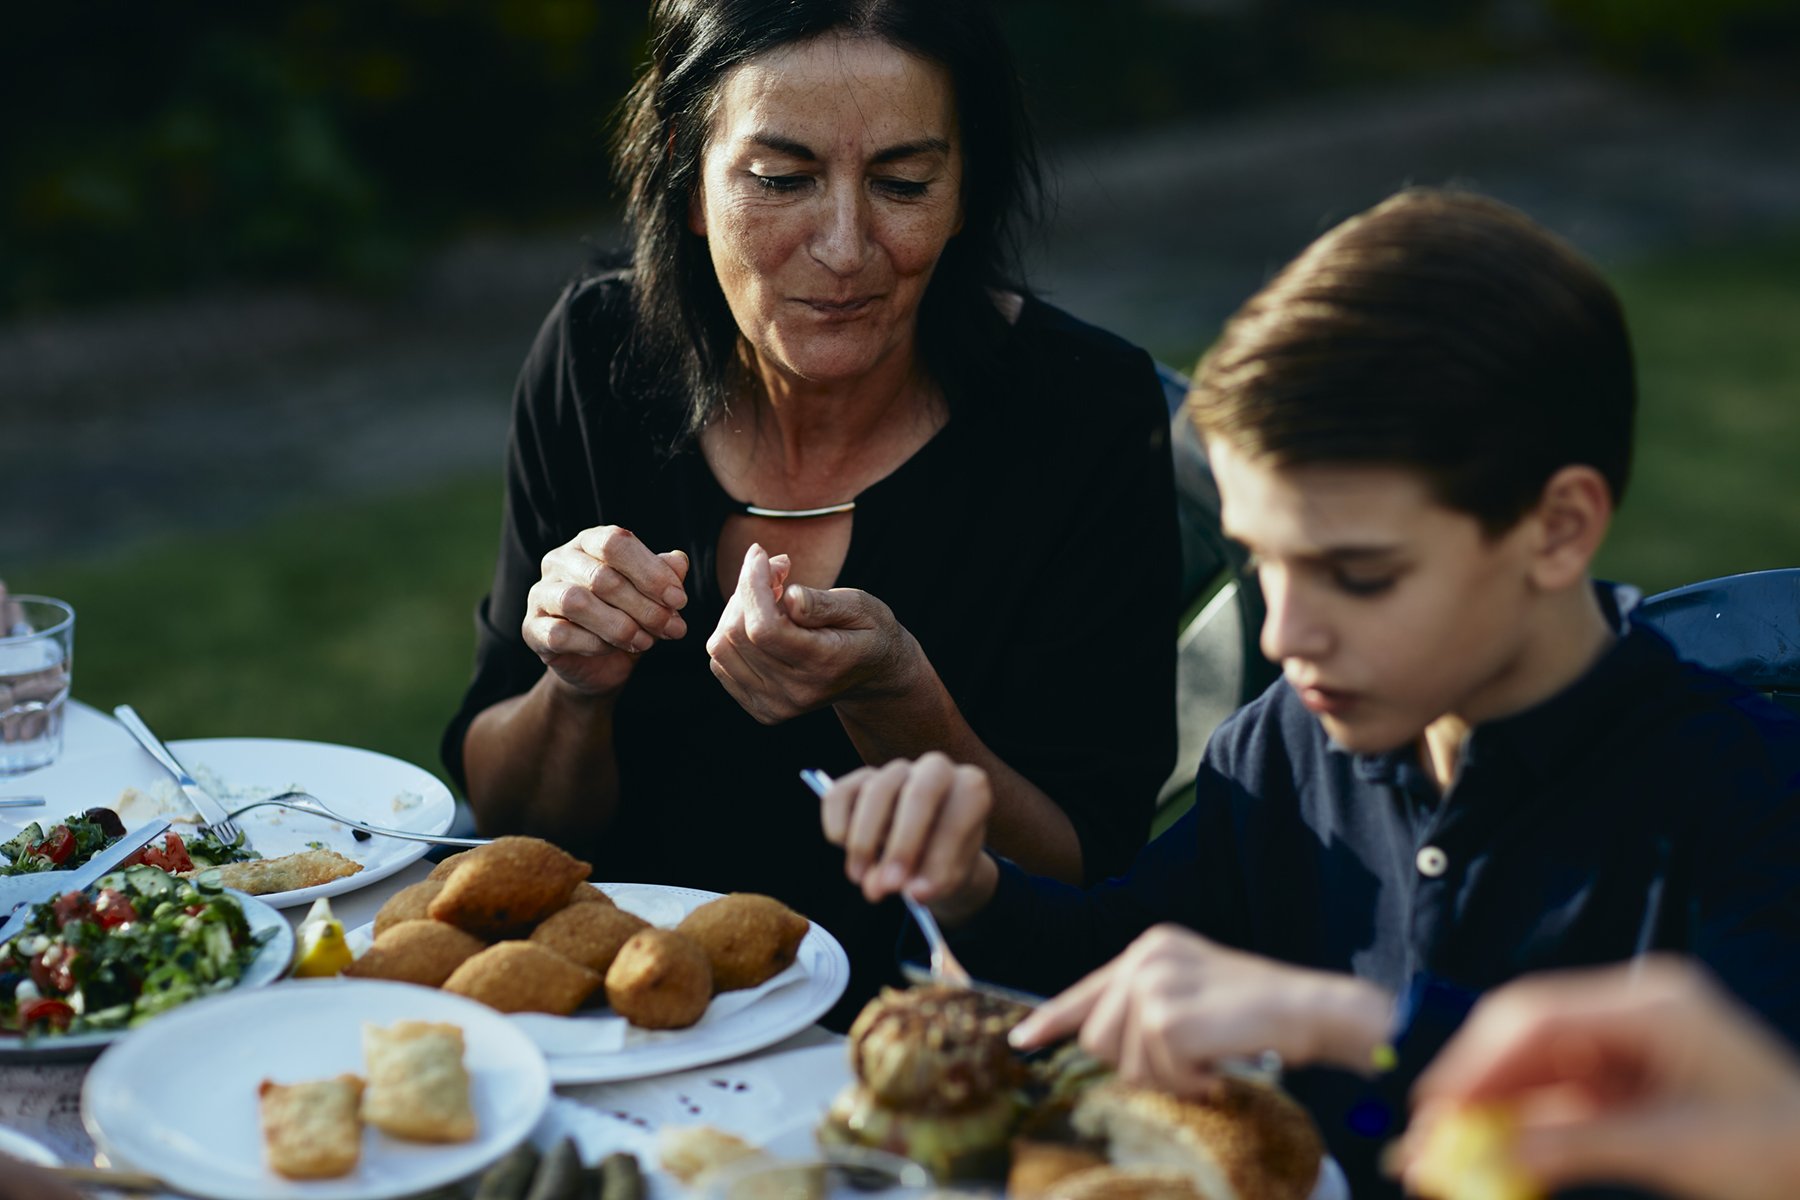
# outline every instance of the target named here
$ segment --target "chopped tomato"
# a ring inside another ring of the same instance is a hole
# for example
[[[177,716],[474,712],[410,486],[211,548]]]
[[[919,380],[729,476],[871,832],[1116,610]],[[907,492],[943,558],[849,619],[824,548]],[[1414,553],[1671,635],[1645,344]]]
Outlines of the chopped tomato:
[[[136,921],[139,915],[128,898],[115,889],[107,888],[102,890],[94,905],[94,915],[101,927],[111,929]]]
[[[66,825],[60,824],[52,828],[44,840],[29,848],[30,853],[49,858],[56,866],[61,866],[76,850],[76,838]]]
[[[58,897],[53,903],[53,916],[58,928],[63,928],[72,923],[86,919],[89,914],[89,905],[85,896],[78,892],[68,892]]]
[[[67,1028],[74,1014],[73,1008],[65,1001],[49,998],[40,998],[21,1004],[18,1015],[21,1028],[25,1028],[38,1021],[42,1021],[56,1029],[63,1030]]]
[[[30,973],[33,981],[42,992],[66,993],[73,990],[72,966],[77,956],[76,952],[65,944],[57,942],[34,957],[30,967]]]
[[[135,857],[137,861],[173,874],[194,871],[194,866],[185,848],[185,844],[178,833],[171,831],[165,834],[164,846],[160,848],[153,846],[147,847]]]

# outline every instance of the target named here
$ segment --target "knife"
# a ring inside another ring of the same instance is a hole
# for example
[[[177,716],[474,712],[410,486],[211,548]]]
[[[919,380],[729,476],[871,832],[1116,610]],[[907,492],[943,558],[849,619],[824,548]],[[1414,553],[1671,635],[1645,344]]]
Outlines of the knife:
[[[65,880],[43,880],[46,885],[41,894],[20,902],[0,928],[0,944],[6,943],[19,933],[28,920],[34,906],[56,895],[84,891],[101,878],[119,868],[122,863],[154,839],[168,831],[171,823],[166,819],[158,818],[125,833],[115,842],[97,854]]]
[[[203,829],[232,824],[229,810],[202,787],[180,763],[129,704],[122,704],[114,708],[114,716],[153,757],[173,776],[184,794],[202,818]],[[245,850],[252,849],[246,834],[240,846]]]

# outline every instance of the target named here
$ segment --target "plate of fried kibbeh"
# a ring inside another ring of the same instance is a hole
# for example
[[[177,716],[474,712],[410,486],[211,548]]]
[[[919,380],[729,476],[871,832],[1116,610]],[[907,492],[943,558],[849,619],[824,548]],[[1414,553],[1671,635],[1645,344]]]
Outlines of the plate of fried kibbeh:
[[[827,931],[768,896],[639,883],[590,883],[586,864],[540,838],[508,837],[442,861],[427,879],[395,893],[370,924],[351,931],[348,940],[358,957],[345,974],[441,988],[503,1011],[544,1053],[555,1084],[607,1082],[688,1069],[749,1053],[803,1030],[829,1010],[847,986],[850,966],[842,947]]]

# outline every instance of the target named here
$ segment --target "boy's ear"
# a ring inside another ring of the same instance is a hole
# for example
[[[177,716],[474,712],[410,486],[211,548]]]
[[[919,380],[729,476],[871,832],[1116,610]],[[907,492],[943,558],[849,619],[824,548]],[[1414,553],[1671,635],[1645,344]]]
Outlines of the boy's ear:
[[[1538,530],[1530,569],[1533,582],[1544,591],[1561,590],[1583,583],[1609,527],[1613,509],[1611,490],[1603,475],[1592,466],[1572,465],[1561,468],[1547,481],[1530,518]]]

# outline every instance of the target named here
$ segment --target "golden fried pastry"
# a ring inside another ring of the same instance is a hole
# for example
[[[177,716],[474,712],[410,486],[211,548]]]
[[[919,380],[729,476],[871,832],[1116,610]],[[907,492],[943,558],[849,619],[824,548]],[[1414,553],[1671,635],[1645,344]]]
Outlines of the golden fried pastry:
[[[284,1177],[297,1180],[335,1178],[351,1173],[360,1158],[361,1128],[358,1110],[364,1082],[355,1075],[344,1074],[337,1078],[284,1085],[265,1079],[259,1086],[259,1113],[266,1156],[271,1168]]]
[[[588,877],[590,866],[544,840],[528,837],[500,837],[461,862],[429,905],[429,915],[488,940],[521,936],[546,917],[567,905],[572,887]]]
[[[481,940],[453,926],[428,919],[400,921],[378,935],[371,946],[342,972],[347,976],[400,981],[431,987],[441,987],[463,963],[487,947]]]
[[[711,1126],[677,1126],[665,1125],[657,1133],[658,1166],[685,1185],[691,1185],[709,1172],[746,1158],[763,1156],[763,1152],[737,1136]]]
[[[570,894],[568,900],[569,905],[586,903],[613,906],[614,902],[605,892],[585,881],[575,885]]]
[[[427,880],[442,882],[448,879],[461,865],[469,860],[484,847],[476,847],[449,855],[435,864],[427,876]]]
[[[470,1099],[470,1079],[463,1061],[464,1042],[462,1029],[454,1024],[403,1020],[388,1028],[366,1023],[363,1028],[363,1049],[368,1081],[363,1093],[361,1110],[364,1121],[392,1136],[408,1140],[439,1143],[468,1142],[476,1135],[476,1122]]]
[[[671,1029],[692,1026],[704,1014],[713,993],[710,963],[704,950],[692,940],[676,932],[652,927],[636,932],[619,951],[605,977],[607,999],[613,1010],[638,1028]]]
[[[602,984],[602,976],[530,941],[514,940],[494,944],[463,962],[442,985],[444,990],[469,997],[502,1012],[540,1012],[566,1016],[577,1010]]]
[[[1320,1135],[1306,1111],[1283,1091],[1265,1084],[1226,1074],[1209,1098],[1183,1100],[1157,1091],[1110,1082],[1094,1086],[1080,1098],[1071,1117],[1077,1135],[1106,1140],[1109,1160],[1119,1168],[1177,1168],[1186,1173],[1208,1200],[1303,1200],[1315,1186],[1323,1151]],[[1073,1194],[1078,1175],[1052,1191],[1059,1200],[1097,1200],[1094,1193]],[[1109,1190],[1100,1195],[1137,1195]]]
[[[780,973],[794,962],[798,947],[809,927],[808,920],[774,898],[754,893],[734,893],[698,906],[677,927],[677,931],[697,941],[709,957],[716,992],[754,987]]]
[[[315,849],[271,859],[259,859],[222,864],[183,874],[190,876],[205,874],[210,878],[216,873],[218,884],[254,895],[265,895],[317,886],[362,872],[362,864],[331,849]]]
[[[601,905],[582,902],[572,904],[547,918],[535,928],[528,939],[602,975],[607,972],[622,946],[637,932],[649,927],[648,922],[610,904]]]
[[[1045,1195],[1060,1181],[1079,1172],[1107,1165],[1104,1157],[1084,1147],[1067,1144],[1014,1138],[1011,1144],[1010,1166],[1004,1191],[1011,1200],[1034,1200]]]
[[[378,938],[389,928],[401,922],[429,918],[429,903],[443,887],[442,881],[427,878],[399,890],[382,905],[374,918],[374,935]]]

